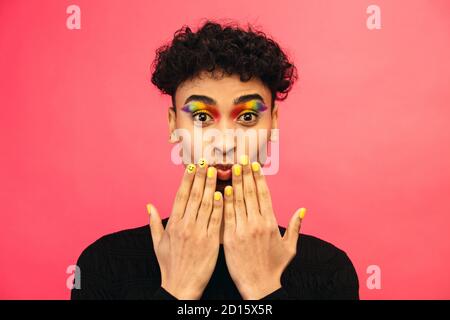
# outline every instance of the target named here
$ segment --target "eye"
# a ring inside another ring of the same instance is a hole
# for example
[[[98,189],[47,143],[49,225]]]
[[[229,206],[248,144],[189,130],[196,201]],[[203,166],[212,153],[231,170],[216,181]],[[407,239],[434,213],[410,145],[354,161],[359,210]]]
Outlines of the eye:
[[[193,113],[193,117],[194,123],[202,125],[205,125],[209,123],[214,120],[212,117],[212,116],[205,112],[199,112],[194,114]]]
[[[237,120],[241,122],[245,125],[249,125],[253,124],[257,122],[259,116],[257,113],[251,112],[247,112],[245,113],[244,113],[239,116],[238,116]]]

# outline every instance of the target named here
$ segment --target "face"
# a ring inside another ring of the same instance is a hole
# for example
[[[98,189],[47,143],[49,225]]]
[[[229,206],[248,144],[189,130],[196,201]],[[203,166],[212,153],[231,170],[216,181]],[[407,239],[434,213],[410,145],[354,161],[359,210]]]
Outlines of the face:
[[[216,167],[218,180],[218,190],[222,190],[227,185],[231,185],[231,165],[239,162],[239,157],[243,154],[247,155],[251,161],[257,161],[264,165],[266,152],[260,152],[266,148],[270,135],[270,129],[278,129],[278,108],[276,104],[272,109],[271,91],[258,79],[254,78],[246,82],[241,82],[238,75],[227,75],[219,76],[206,72],[202,72],[197,77],[185,81],[178,86],[175,96],[175,104],[176,112],[169,107],[169,133],[172,134],[176,130],[184,133],[181,139],[183,158],[188,159],[190,163],[197,163],[201,158],[206,159],[208,164]]]

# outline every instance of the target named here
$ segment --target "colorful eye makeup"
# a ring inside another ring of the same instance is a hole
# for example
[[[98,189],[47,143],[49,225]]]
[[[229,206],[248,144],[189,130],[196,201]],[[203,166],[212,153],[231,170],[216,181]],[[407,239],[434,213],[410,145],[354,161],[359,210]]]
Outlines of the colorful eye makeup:
[[[252,111],[257,114],[260,112],[264,112],[267,108],[267,107],[262,101],[258,100],[250,100],[235,107],[231,113],[231,117],[234,119],[238,117],[246,112]]]
[[[194,121],[203,125],[212,122],[218,121],[220,118],[220,114],[216,108],[211,105],[205,103],[201,101],[191,101],[182,107],[182,111],[192,114]],[[231,118],[235,120],[240,118],[241,116],[246,115],[252,116],[256,118],[251,121],[247,120],[247,119],[240,122],[248,125],[256,121],[260,113],[267,110],[267,106],[263,102],[258,99],[253,99],[239,104],[234,107],[230,114]],[[202,116],[204,120],[197,119],[198,116]]]
[[[189,112],[195,115],[196,113],[203,112],[208,114],[214,118],[218,119],[220,116],[217,110],[211,106],[200,101],[193,101],[183,106],[182,111]]]

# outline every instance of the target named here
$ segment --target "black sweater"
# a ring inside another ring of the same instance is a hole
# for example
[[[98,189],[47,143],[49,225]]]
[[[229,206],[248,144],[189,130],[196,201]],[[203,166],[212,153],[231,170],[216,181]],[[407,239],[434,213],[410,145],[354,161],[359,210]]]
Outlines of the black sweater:
[[[104,236],[93,243],[84,250],[80,256],[77,263],[80,271],[80,288],[71,290],[71,300],[84,299],[176,299],[162,288],[160,270],[153,247],[149,225],[133,229],[125,230]],[[359,299],[359,287],[357,275],[353,266],[346,253],[331,244],[312,236],[300,234],[297,246],[297,253],[283,273],[281,279],[282,287],[262,299]],[[241,300],[242,298],[231,278],[227,268],[222,243],[219,249],[217,264],[209,282],[203,293],[202,299],[228,299]],[[279,226],[280,231],[283,236],[286,228]],[[167,223],[168,218],[162,220],[164,227]]]

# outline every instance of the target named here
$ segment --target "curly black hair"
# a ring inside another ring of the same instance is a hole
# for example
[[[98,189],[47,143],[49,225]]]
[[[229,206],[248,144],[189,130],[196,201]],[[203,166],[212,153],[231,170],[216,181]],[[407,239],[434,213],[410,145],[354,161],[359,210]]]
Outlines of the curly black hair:
[[[152,73],[151,82],[163,93],[171,96],[173,105],[175,108],[175,93],[178,86],[185,80],[194,78],[202,71],[208,71],[215,75],[218,70],[229,75],[236,74],[240,76],[240,80],[244,82],[249,80],[253,77],[258,77],[270,90],[272,94],[272,108],[275,100],[285,100],[297,77],[297,69],[275,41],[269,38],[264,32],[256,30],[249,25],[246,31],[236,25],[230,24],[221,24],[208,19],[195,33],[186,25],[175,32],[174,37],[170,44],[162,45],[156,52],[156,56],[152,64]]]

